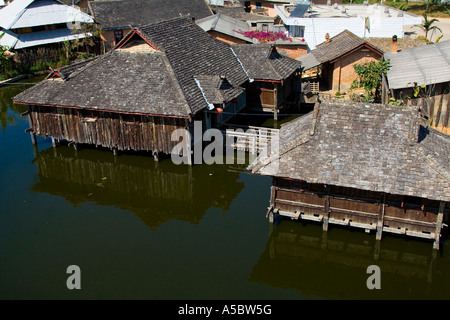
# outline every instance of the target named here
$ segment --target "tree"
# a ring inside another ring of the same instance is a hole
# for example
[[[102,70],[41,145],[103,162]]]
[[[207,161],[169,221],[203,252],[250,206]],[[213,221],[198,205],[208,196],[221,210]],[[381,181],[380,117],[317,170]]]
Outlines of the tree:
[[[7,54],[7,48],[3,46],[0,46],[0,73],[4,73],[6,70],[8,64],[9,58]]]
[[[84,34],[84,37],[82,38],[75,39],[72,44],[72,49],[76,49],[80,47],[85,47],[89,54],[89,48],[94,46],[100,38],[102,32],[102,28],[98,24],[92,23],[84,23],[86,24],[81,24],[79,28],[72,29],[72,33]]]
[[[428,33],[431,31],[439,30],[442,34],[442,30],[438,27],[432,24],[436,23],[434,22],[439,22],[439,20],[435,18],[431,19],[428,19],[427,15],[425,12],[421,15],[423,16],[423,20],[422,24],[418,25],[414,25],[413,27],[417,27],[422,29],[425,33],[425,38],[428,39]],[[428,40],[431,41],[431,38]]]
[[[375,102],[381,102],[381,92],[382,74],[386,73],[390,68],[389,64],[389,60],[380,60],[376,62],[373,61],[369,63],[365,64],[355,64],[354,69],[358,76],[358,79],[354,80],[351,86],[352,89],[359,88],[364,88],[366,95],[366,100],[372,100]]]

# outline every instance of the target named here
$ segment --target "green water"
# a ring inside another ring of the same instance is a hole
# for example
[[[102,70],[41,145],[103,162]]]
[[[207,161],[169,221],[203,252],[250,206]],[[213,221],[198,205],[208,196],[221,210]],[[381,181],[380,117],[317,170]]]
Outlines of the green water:
[[[50,139],[38,138],[38,150],[33,147],[27,130],[29,122],[20,115],[27,109],[12,104],[11,99],[28,85],[0,87],[0,299],[262,299],[302,300],[307,299],[448,299],[450,279],[449,247],[445,238],[440,253],[433,255],[431,242],[385,235],[378,249],[374,234],[331,226],[328,233],[323,233],[320,225],[284,220],[272,228],[265,216],[269,202],[271,178],[247,174],[241,165],[214,165],[176,166],[168,159],[156,163],[150,155],[123,154],[115,158],[110,151],[84,148],[78,151],[63,145],[52,148]],[[381,271],[381,290],[369,290],[366,286],[367,266],[377,264]],[[81,290],[68,290],[66,268],[77,264],[81,270]]]

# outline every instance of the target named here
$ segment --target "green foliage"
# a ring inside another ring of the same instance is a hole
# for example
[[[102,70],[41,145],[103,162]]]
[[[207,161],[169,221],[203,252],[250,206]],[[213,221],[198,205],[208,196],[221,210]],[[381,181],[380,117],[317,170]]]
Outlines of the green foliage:
[[[389,60],[380,60],[376,62],[371,62],[363,65],[357,64],[354,65],[354,69],[358,76],[358,79],[354,80],[351,86],[351,89],[360,88],[364,88],[366,95],[367,100],[372,100],[372,98],[374,102],[381,102],[381,88],[382,74],[386,73],[390,68],[389,64]]]
[[[416,98],[420,95],[425,88],[426,90],[426,85],[422,84],[423,85],[418,85],[417,82],[414,82],[413,85],[413,96]]]
[[[399,106],[404,104],[403,100],[399,99],[394,99],[396,98],[391,97],[388,102],[388,104],[393,105]]]
[[[442,34],[442,30],[438,27],[432,24],[436,23],[434,22],[439,22],[439,20],[435,18],[429,19],[426,13],[425,12],[421,15],[423,16],[423,20],[422,24],[418,25],[414,25],[413,27],[417,27],[423,30],[425,34],[425,39],[427,39],[427,41],[431,42],[431,39],[428,39],[428,33],[431,31],[439,30]]]
[[[94,23],[81,24],[79,28],[72,30],[72,33],[81,33],[85,35],[85,38],[75,39],[72,43],[71,49],[76,49],[82,47],[86,47],[87,51],[91,47],[95,46],[100,39],[101,34],[103,30],[100,26]]]

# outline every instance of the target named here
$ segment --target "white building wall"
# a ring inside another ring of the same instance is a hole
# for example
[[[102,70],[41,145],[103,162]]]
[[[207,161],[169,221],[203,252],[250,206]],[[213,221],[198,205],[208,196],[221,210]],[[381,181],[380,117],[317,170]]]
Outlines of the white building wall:
[[[340,33],[346,29],[360,37],[373,37],[388,38],[396,35],[399,39],[404,37],[403,26],[409,24],[421,24],[421,18],[411,19],[405,23],[405,17],[392,17],[388,18],[380,17],[373,17],[369,18],[369,28],[366,28],[366,18],[358,17],[353,18],[307,18],[287,19],[287,24],[297,26],[305,26],[304,37],[311,51],[319,44],[325,41],[325,36],[327,33],[332,37]]]

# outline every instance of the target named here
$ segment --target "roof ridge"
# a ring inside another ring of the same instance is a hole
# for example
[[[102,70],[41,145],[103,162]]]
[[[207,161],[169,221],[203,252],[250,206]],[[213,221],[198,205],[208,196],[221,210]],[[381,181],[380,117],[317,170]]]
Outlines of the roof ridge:
[[[171,77],[172,83],[173,81],[174,86],[177,90],[177,94],[180,94],[182,100],[184,101],[187,108],[188,113],[192,114],[193,112],[191,107],[188,101],[187,100],[183,90],[179,83],[178,79],[168,58],[165,53],[166,52],[154,52],[156,53],[160,55],[161,55],[162,59],[166,66],[166,68]]]

